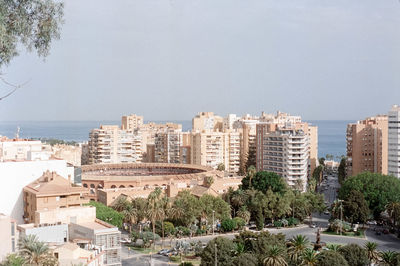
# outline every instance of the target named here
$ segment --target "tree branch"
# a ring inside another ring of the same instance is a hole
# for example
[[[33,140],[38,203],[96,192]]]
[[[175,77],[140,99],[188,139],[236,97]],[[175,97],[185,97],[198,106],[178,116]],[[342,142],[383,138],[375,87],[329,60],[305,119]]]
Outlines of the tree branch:
[[[13,84],[4,79],[1,75],[1,72],[0,75],[0,79],[4,84],[8,85],[8,86],[13,88],[10,92],[5,95],[0,97],[0,101],[8,97],[14,93],[18,89],[22,87],[27,84],[27,83],[31,81],[29,80],[27,81],[22,84],[16,85],[17,84]]]

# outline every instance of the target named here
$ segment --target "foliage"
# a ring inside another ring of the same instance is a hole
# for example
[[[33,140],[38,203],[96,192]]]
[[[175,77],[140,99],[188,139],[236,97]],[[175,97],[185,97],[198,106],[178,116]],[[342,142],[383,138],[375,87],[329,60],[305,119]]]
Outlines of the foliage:
[[[96,218],[106,222],[120,228],[122,228],[123,218],[124,220],[124,215],[105,205],[99,202],[91,201],[86,205],[88,205],[96,207]]]
[[[237,213],[237,217],[238,217],[242,218],[245,222],[246,224],[248,223],[250,219],[250,215],[251,215],[249,211],[247,210],[246,206],[242,206]]]
[[[343,159],[342,157],[339,165],[338,168],[338,178],[339,184],[343,184],[344,180],[345,182],[346,176],[346,159],[344,156]]]
[[[346,199],[343,203],[343,213],[346,218],[346,220],[353,224],[354,223],[363,223],[363,224],[367,221],[369,214],[369,209],[367,203],[364,198],[364,196],[361,192],[354,190],[352,190]]]
[[[296,264],[300,264],[300,260],[302,255],[305,251],[310,245],[310,242],[307,237],[306,237],[302,235],[297,235],[291,238],[287,244],[288,248],[288,253],[290,258],[292,262]]]
[[[398,253],[389,250],[389,251],[380,252],[380,260],[381,264],[379,265],[396,266],[398,265],[397,263],[398,259],[397,257],[399,256]]]
[[[220,163],[219,165],[218,163],[217,170],[221,171],[225,171],[225,165],[222,163]]]
[[[225,266],[232,265],[233,259],[233,252],[235,249],[235,245],[232,240],[222,237],[217,237],[208,242],[208,243],[201,254],[201,264],[199,265],[206,266],[215,266],[215,252],[218,261],[218,265]]]
[[[198,201],[197,205],[201,212],[203,218],[207,219],[208,223],[210,224],[212,223],[213,215],[213,210],[214,212],[214,219],[217,220],[221,220],[225,219],[230,218],[231,210],[229,204],[224,201],[221,197],[217,196],[207,195],[207,194],[202,196],[199,200],[195,199]]]
[[[175,232],[175,228],[173,224],[174,223],[169,222],[165,221],[167,222],[164,222],[164,232],[166,236],[169,236],[174,234]]]
[[[183,262],[178,265],[180,266],[194,266],[193,263],[189,262]]]
[[[356,244],[349,244],[345,246],[344,246],[339,249],[339,253],[345,258],[349,265],[356,266],[365,266],[369,265],[369,261],[367,251],[363,248]]]
[[[318,255],[316,251],[310,248],[306,248],[303,252],[301,257],[301,261],[302,261],[301,265],[314,266],[316,266],[318,262]]]
[[[35,265],[42,265],[44,266],[57,265],[57,260],[52,254],[47,244],[43,242],[39,241],[36,235],[27,235],[19,240],[18,246],[19,250],[19,255],[23,258],[25,262],[24,264]]]
[[[365,246],[364,246],[367,253],[368,258],[371,263],[377,263],[379,259],[379,255],[377,251],[377,243],[373,242],[369,242],[365,243]]]
[[[367,203],[375,218],[379,218],[381,212],[383,212],[388,204],[392,202],[400,202],[400,180],[393,176],[389,176],[376,173],[370,173],[366,172],[350,178],[345,181],[339,191],[339,198],[344,200],[348,198],[352,190],[358,191],[362,193]]]
[[[338,220],[340,219],[335,219],[335,220],[331,222],[329,226],[328,231],[339,233],[341,232],[339,231],[345,232],[351,230],[351,225],[348,223],[344,221]]]
[[[317,266],[349,266],[349,265],[343,256],[339,253],[334,251],[326,250],[320,253],[318,257],[318,261]]]
[[[24,265],[25,261],[22,257],[17,254],[9,254],[0,264],[2,266],[20,266]]]
[[[332,251],[339,252],[339,249],[343,246],[339,244],[330,243],[332,244],[329,244],[326,246],[328,250]]]
[[[283,194],[287,187],[285,180],[274,172],[258,171],[254,176],[251,181],[251,187],[250,186],[250,177],[249,173],[245,178],[242,179],[242,189],[246,190],[252,188],[263,192],[266,193],[268,189],[270,189],[274,192],[277,192]]]
[[[0,8],[0,38],[1,42],[0,51],[0,68],[10,62],[12,58],[18,55],[18,48],[20,43],[30,50],[36,50],[39,56],[47,56],[49,52],[51,41],[54,39],[59,39],[60,27],[62,23],[63,13],[63,3],[59,3],[49,0],[32,0],[28,1],[16,0],[11,1],[1,1]]]
[[[213,176],[206,176],[204,180],[204,185],[207,187],[212,187],[210,186],[214,183],[214,179]]]
[[[290,226],[297,225],[299,224],[299,220],[298,219],[293,217],[290,217],[286,220],[288,221],[288,225]]]
[[[75,141],[66,141],[58,139],[49,138],[40,138],[41,142],[48,144],[52,146],[59,144],[64,145],[78,146],[78,143]]]
[[[321,183],[322,181],[323,171],[324,167],[322,164],[320,165],[314,169],[314,170],[312,174],[313,179],[318,183]]]
[[[278,228],[283,226],[283,224],[281,220],[278,220],[274,221],[273,225],[274,223],[274,227],[278,227]]]
[[[236,227],[236,221],[233,219],[227,218],[229,219],[224,219],[221,224],[221,227],[224,232],[229,232],[233,231]]]
[[[263,213],[261,208],[259,208],[259,210],[257,212],[256,220],[256,224],[257,230],[262,230],[264,227],[264,218]]]
[[[182,226],[177,226],[179,227],[176,227],[175,233],[177,237],[184,236],[189,236],[190,234],[190,229],[186,227]]]
[[[263,261],[263,264],[266,266],[286,266],[288,265],[285,259],[285,249],[277,245],[274,245],[269,248]]]
[[[193,223],[196,219],[202,213],[202,209],[200,205],[200,201],[187,190],[183,190],[185,191],[180,191],[173,202],[171,207],[169,211],[169,217],[171,218],[175,225],[179,224],[180,225],[188,226]]]
[[[139,232],[137,231],[132,231],[131,233],[131,237],[133,240],[133,242],[135,242],[139,239],[142,240],[142,247],[150,247],[151,243],[155,240],[156,241],[160,239],[160,236],[157,234],[153,234],[152,232],[148,231]]]
[[[238,266],[258,266],[258,262],[257,257],[250,253],[243,253],[233,259],[233,265]]]
[[[236,225],[235,229],[239,230],[243,228],[244,227],[246,223],[244,219],[240,217],[236,217],[233,219]]]

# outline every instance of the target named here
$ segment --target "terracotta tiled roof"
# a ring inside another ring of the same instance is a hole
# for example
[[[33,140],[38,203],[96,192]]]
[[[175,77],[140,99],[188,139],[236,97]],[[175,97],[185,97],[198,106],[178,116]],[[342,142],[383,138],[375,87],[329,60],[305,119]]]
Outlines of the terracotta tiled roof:
[[[73,187],[68,180],[59,175],[55,172],[45,171],[42,176],[37,179],[33,182],[26,186],[25,185],[24,191],[28,191],[33,193],[38,196],[47,195],[59,194],[66,195],[87,192],[87,188],[79,187]]]

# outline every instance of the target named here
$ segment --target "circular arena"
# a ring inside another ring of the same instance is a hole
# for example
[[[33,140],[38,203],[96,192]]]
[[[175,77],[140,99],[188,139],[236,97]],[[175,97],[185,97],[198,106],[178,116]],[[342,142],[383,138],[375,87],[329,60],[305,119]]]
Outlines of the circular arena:
[[[91,189],[91,194],[96,194],[97,189],[128,188],[133,188],[154,189],[154,187],[160,187],[165,188],[169,184],[178,182],[187,183],[191,181],[202,181],[207,176],[219,177],[223,175],[223,173],[206,166],[183,164],[153,163],[123,163],[121,164],[104,164],[86,165],[82,166],[82,186]]]

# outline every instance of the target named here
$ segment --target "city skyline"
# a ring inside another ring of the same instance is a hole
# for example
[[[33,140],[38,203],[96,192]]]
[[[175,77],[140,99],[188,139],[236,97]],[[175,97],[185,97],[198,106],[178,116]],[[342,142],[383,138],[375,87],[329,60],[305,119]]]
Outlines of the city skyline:
[[[24,50],[3,71],[7,81],[18,84],[31,80],[0,104],[0,120],[6,121],[41,120],[114,120],[122,114],[136,113],[144,115],[149,120],[188,120],[198,111],[213,111],[218,114],[272,112],[277,110],[300,115],[306,120],[355,120],[384,112],[400,98],[400,79],[394,74],[399,67],[400,38],[396,32],[400,25],[400,4],[396,1],[363,1],[362,6],[355,2],[342,1],[326,2],[301,0],[295,3],[284,1],[268,1],[247,3],[222,1],[217,6],[206,2],[167,1],[152,3],[143,1],[114,3],[70,1],[65,5],[65,23],[62,27],[61,39],[53,42],[50,54],[44,62],[33,53],[27,54]]]

